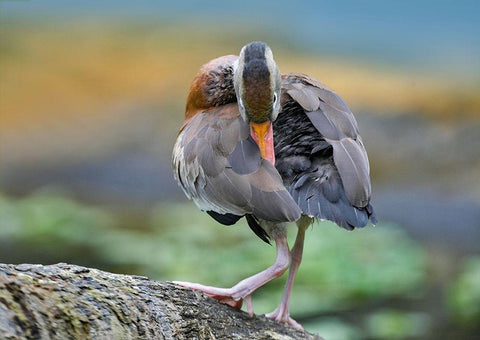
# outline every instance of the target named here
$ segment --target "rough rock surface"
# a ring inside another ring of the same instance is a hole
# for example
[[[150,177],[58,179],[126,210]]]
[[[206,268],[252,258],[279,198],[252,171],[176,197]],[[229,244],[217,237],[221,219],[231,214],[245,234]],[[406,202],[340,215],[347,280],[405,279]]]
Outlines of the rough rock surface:
[[[114,274],[94,269],[66,264],[60,264],[44,266],[28,264],[14,265],[0,264],[0,339],[321,339],[320,337],[276,323],[262,316],[250,317],[245,313],[222,304],[200,293],[166,282],[157,282],[144,277]]]

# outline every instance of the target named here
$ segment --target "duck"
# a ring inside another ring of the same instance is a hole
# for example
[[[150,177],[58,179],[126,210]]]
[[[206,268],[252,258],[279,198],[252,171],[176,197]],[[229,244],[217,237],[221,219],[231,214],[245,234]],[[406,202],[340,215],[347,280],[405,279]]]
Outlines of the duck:
[[[376,225],[376,217],[371,202],[371,188],[369,160],[359,131],[357,122],[346,102],[328,86],[308,75],[297,73],[281,74],[270,47],[265,42],[255,41],[243,46],[238,56],[227,55],[214,59],[203,65],[191,84],[187,98],[184,120],[173,148],[172,159],[174,177],[187,197],[220,224],[231,225],[244,218],[252,231],[266,243],[275,242],[276,256],[273,265],[227,289],[181,281],[173,281],[181,286],[200,291],[232,307],[241,308],[244,301],[248,312],[253,317],[252,292],[289,270],[282,298],[277,309],[266,315],[270,319],[302,329],[301,325],[290,316],[289,305],[295,278],[301,263],[306,229],[316,220],[328,220],[347,230],[365,227],[369,223]],[[287,226],[289,222],[296,222],[297,233],[294,245],[290,249],[287,240]]]

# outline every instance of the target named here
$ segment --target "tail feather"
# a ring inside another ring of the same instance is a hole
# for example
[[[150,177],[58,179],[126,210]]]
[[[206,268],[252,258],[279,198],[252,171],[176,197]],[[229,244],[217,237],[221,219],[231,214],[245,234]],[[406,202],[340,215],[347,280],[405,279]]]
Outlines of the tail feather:
[[[242,216],[235,215],[230,213],[222,214],[218,213],[214,211],[206,211],[208,214],[218,222],[225,225],[232,225],[236,223]]]
[[[258,237],[268,244],[270,244],[270,237],[267,233],[260,225],[257,219],[254,215],[248,214],[245,217],[250,228]]]

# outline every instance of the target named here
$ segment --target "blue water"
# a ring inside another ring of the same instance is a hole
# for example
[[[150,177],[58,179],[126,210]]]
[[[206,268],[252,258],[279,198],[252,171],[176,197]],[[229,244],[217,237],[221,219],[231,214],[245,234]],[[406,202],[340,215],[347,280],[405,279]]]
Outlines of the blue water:
[[[11,1],[0,1],[1,18],[30,18],[66,21],[76,18],[105,21],[124,18],[132,20],[176,23],[193,30],[200,26],[217,28],[220,34],[228,28],[238,30],[255,28],[271,35],[277,35],[300,50],[360,59],[377,63],[395,64],[421,69],[433,70],[438,73],[462,75],[475,80],[480,79],[480,1],[450,1],[446,0],[428,1],[313,1],[267,1],[251,0],[228,2],[187,0],[179,1],[84,0],[80,1],[53,0]]]

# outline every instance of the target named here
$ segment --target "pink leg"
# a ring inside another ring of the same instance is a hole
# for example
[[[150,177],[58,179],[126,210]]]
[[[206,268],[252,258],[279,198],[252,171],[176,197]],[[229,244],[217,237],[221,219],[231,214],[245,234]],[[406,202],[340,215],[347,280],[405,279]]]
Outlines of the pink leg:
[[[218,288],[194,283],[174,281],[174,283],[196,290],[201,291],[212,297],[217,299],[221,302],[236,308],[241,308],[242,304],[242,299],[246,301],[249,314],[253,316],[253,310],[251,302],[251,294],[257,289],[269,281],[282,275],[289,266],[290,258],[286,236],[285,235],[275,239],[277,254],[273,265],[265,270],[257,274],[243,280],[231,288]]]
[[[265,316],[269,318],[281,323],[289,324],[299,329],[304,329],[300,324],[290,317],[289,312],[289,303],[290,297],[294,282],[296,274],[301,263],[304,243],[305,231],[308,225],[304,226],[299,223],[297,236],[294,245],[290,254],[291,256],[291,263],[288,277],[283,296],[280,304],[278,308],[274,311]]]

